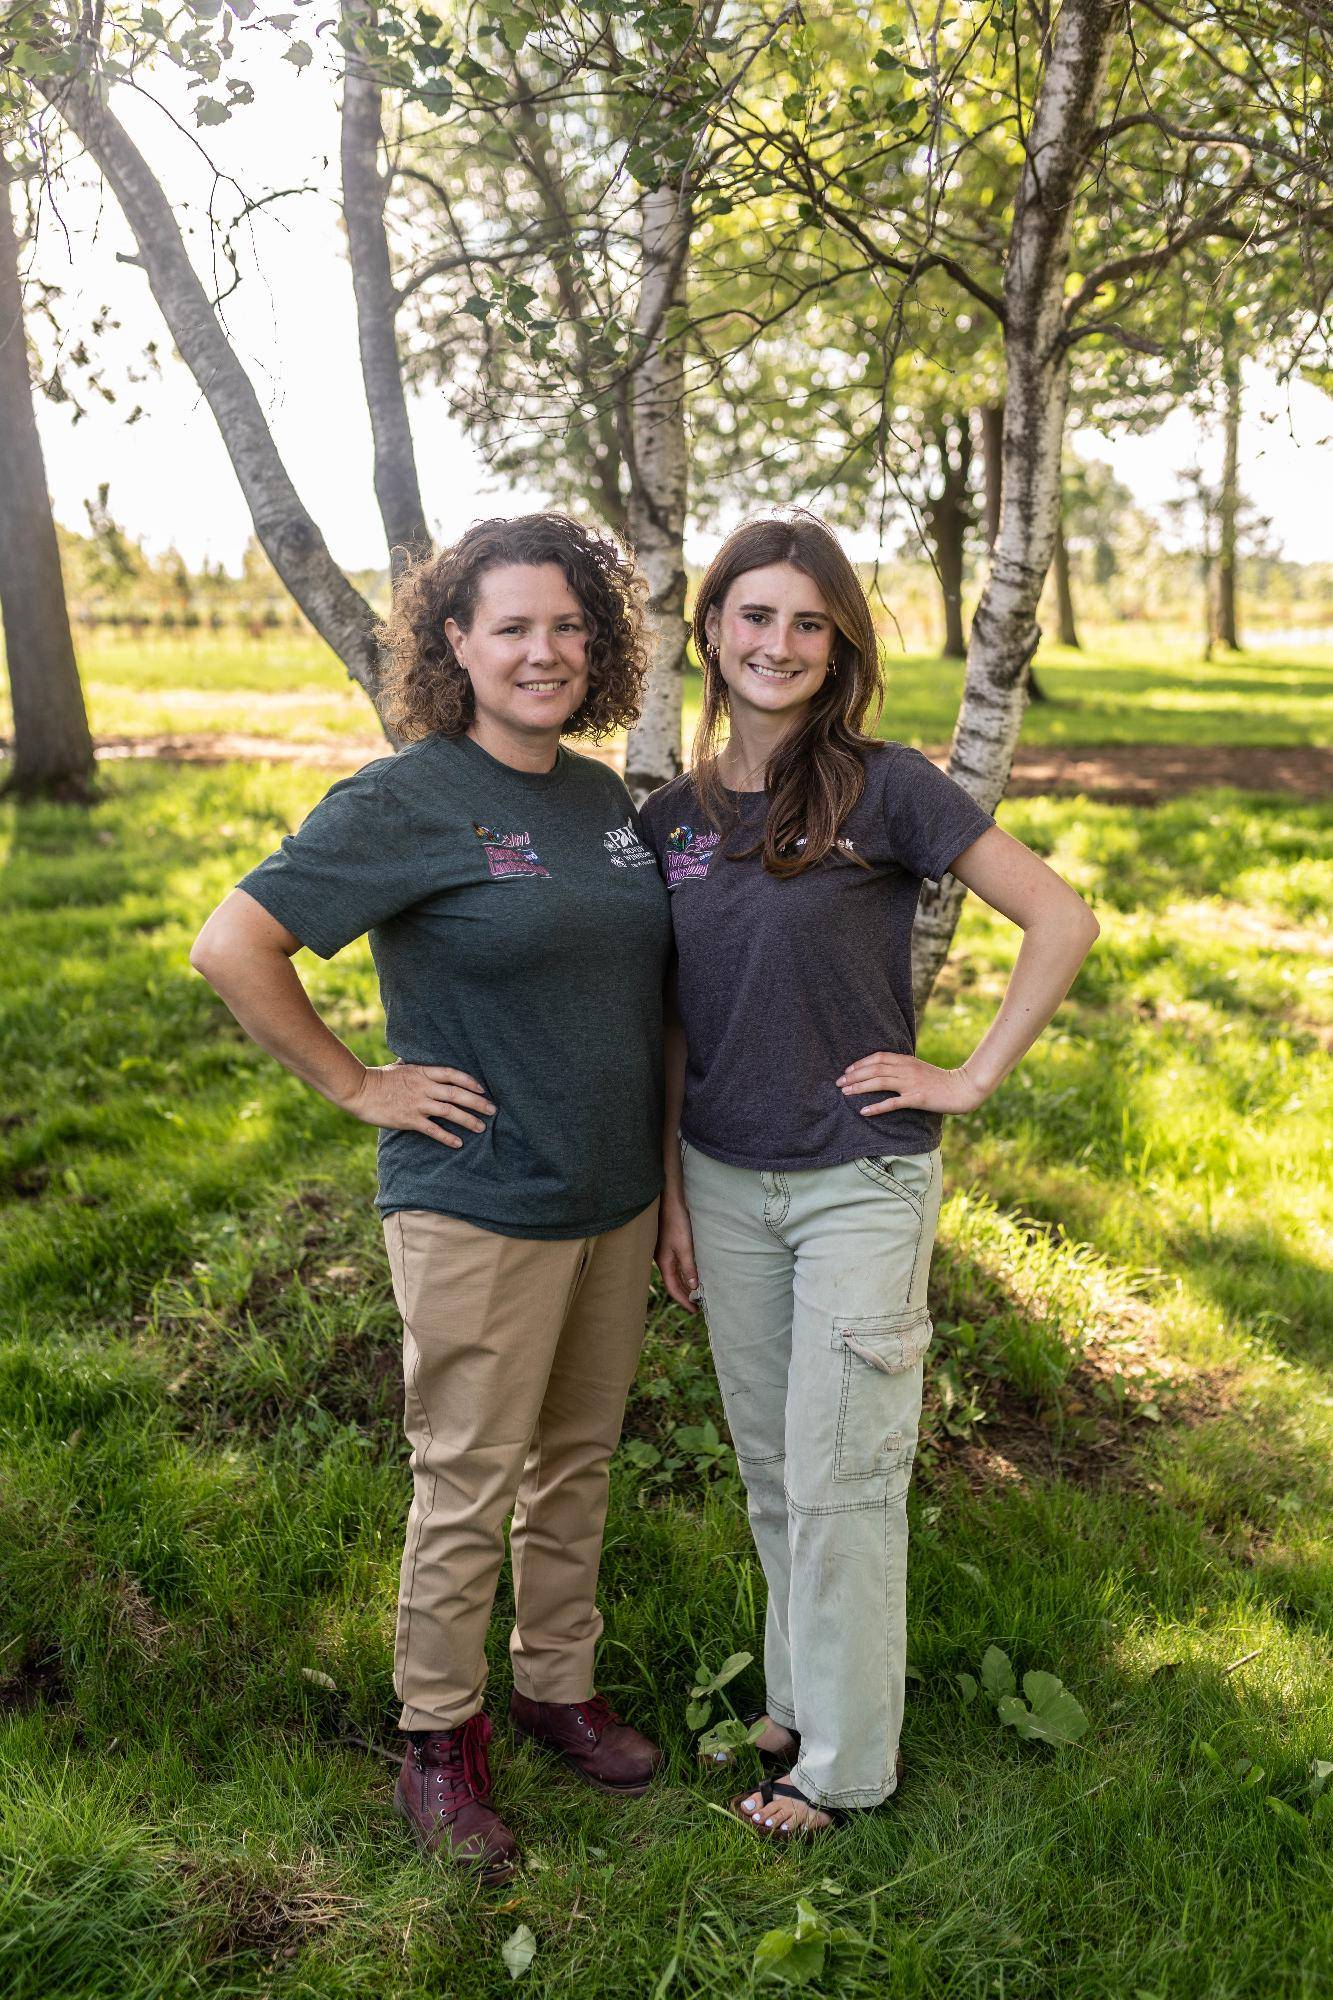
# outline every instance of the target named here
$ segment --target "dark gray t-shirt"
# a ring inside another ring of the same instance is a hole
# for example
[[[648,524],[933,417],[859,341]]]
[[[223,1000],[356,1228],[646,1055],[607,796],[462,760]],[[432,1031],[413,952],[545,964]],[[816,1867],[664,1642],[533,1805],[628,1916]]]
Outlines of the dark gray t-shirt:
[[[727,1163],[763,1170],[801,1170],[870,1156],[930,1151],[939,1143],[941,1116],[911,1109],[866,1120],[858,1111],[876,1097],[844,1098],[835,1081],[849,1063],[877,1051],[916,1052],[909,945],[922,879],[939,880],[957,856],[995,822],[969,795],[914,748],[888,742],[864,751],[865,789],[839,835],[869,867],[834,854],[810,871],[785,880],[764,872],[761,857],[731,859],[761,837],[767,794],[727,794],[741,819],[722,841],[705,821],[688,775],[661,788],[647,800],[640,815],[671,895],[681,1013],[688,1047],[681,1135],[702,1152]]]
[[[404,1062],[453,1066],[479,1079],[497,1110],[480,1135],[447,1125],[465,1141],[457,1151],[414,1131],[379,1131],[379,1208],[431,1208],[509,1236],[571,1238],[604,1232],[630,1219],[654,1199],[661,1186],[661,993],[671,943],[667,897],[621,779],[605,765],[561,747],[551,773],[521,773],[494,759],[471,740],[435,737],[365,767],[330,790],[297,831],[239,884],[304,944],[326,959],[368,930],[385,1012],[387,1045]]]

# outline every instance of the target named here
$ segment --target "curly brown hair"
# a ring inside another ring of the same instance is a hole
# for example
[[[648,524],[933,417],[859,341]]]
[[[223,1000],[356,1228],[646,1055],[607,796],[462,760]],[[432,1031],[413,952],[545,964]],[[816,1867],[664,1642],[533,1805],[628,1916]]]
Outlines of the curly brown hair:
[[[561,733],[598,739],[638,720],[654,643],[646,614],[647,584],[631,553],[615,539],[558,512],[542,512],[474,523],[452,547],[411,559],[396,582],[390,616],[378,629],[384,655],[378,695],[386,725],[405,743],[437,734],[455,738],[465,733],[475,714],[472,687],[446,636],[445,621],[451,616],[465,633],[472,628],[482,576],[497,566],[556,564],[562,571],[588,622],[589,691]]]

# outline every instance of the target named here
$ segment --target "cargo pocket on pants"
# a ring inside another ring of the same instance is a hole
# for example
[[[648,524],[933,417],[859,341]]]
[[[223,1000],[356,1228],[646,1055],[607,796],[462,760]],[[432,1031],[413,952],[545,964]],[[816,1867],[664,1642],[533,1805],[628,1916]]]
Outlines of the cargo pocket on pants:
[[[834,1318],[832,1345],[843,1354],[843,1374],[835,1445],[834,1478],[838,1481],[880,1481],[895,1497],[906,1490],[915,1453],[921,1408],[922,1365],[933,1331],[928,1309],[924,1305],[893,1315]]]

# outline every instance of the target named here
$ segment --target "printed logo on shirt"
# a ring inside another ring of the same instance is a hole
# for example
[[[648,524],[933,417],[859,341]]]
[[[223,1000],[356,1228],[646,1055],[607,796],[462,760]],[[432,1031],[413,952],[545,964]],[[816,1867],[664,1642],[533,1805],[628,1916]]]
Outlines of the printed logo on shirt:
[[[608,830],[604,835],[604,846],[614,867],[624,869],[632,869],[654,865],[654,857],[640,839],[631,819],[627,818],[622,825]]]
[[[702,879],[707,873],[712,856],[719,843],[719,835],[715,832],[699,833],[689,826],[678,826],[667,836],[665,852],[665,869],[667,885],[671,889],[688,880]]]
[[[529,876],[550,879],[549,874],[532,846],[528,832],[500,832],[474,822],[473,830],[484,848],[491,877]]]
[[[855,844],[850,838],[840,837],[835,842],[837,849],[844,853],[854,855],[856,851]],[[792,852],[800,852],[807,844],[807,836],[800,836],[783,851]]]

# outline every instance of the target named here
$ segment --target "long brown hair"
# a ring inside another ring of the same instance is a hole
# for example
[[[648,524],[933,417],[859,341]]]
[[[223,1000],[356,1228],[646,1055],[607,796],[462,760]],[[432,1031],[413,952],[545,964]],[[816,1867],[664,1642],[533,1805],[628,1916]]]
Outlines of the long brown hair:
[[[647,585],[632,555],[614,539],[558,512],[540,512],[508,519],[487,519],[471,525],[454,546],[419,556],[406,567],[395,586],[392,611],[379,630],[384,660],[379,690],[381,710],[390,727],[407,743],[435,734],[456,738],[465,732],[475,712],[472,688],[447,637],[444,623],[451,616],[465,633],[472,627],[482,578],[492,567],[558,565],[580,605],[588,626],[588,692],[561,732],[596,739],[637,721],[653,651],[646,613]]]
[[[693,782],[704,813],[720,832],[737,818],[726,799],[718,769],[721,727],[729,712],[728,692],[705,628],[709,608],[721,608],[731,585],[744,573],[778,563],[788,563],[816,583],[837,628],[830,670],[801,725],[778,745],[766,768],[765,785],[769,798],[762,843],[744,851],[750,855],[761,851],[766,872],[787,878],[821,862],[836,846],[839,831],[865,787],[861,751],[872,741],[865,724],[877,720],[884,700],[878,642],[867,598],[856,572],[832,531],[810,513],[795,512],[789,516],[756,519],[742,524],[724,542],[701,581],[693,613],[693,636],[703,672],[703,702],[691,756]]]

